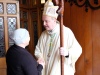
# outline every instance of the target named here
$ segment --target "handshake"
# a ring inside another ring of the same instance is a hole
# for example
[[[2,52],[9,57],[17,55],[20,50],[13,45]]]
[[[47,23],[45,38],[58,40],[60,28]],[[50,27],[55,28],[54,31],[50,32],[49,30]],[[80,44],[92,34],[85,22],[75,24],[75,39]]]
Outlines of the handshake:
[[[60,55],[67,57],[69,56],[69,54],[68,49],[67,51],[64,47],[60,47],[59,50],[60,51]],[[36,61],[43,66],[44,69],[45,63],[45,62],[43,58],[40,58]]]
[[[45,63],[45,62],[43,58],[39,58],[37,61],[39,65],[40,63],[43,67],[44,69]]]

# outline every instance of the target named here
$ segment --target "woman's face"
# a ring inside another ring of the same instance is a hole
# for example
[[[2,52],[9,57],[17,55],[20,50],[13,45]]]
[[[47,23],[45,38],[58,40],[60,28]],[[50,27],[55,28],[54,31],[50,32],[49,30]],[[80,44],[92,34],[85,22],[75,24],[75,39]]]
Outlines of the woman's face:
[[[49,16],[44,15],[42,16],[43,26],[44,26],[46,30],[53,30],[56,25],[56,19]]]

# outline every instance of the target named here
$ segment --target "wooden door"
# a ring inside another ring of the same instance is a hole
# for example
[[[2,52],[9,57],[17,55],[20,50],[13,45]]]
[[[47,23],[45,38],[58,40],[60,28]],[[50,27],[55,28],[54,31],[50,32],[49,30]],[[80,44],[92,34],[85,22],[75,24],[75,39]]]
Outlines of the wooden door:
[[[41,19],[44,4],[46,0],[19,0],[20,10],[20,26],[21,28],[25,28],[29,31],[30,35],[30,41],[29,46],[26,47],[26,48],[34,57],[34,50],[37,43],[39,37],[42,31],[42,22],[41,21],[42,17]]]
[[[8,51],[9,45],[10,47],[13,43],[13,42],[10,38],[11,33],[15,30],[15,29],[20,27],[19,16],[19,2],[18,1],[10,0],[0,0],[0,75],[6,75],[6,61],[5,56],[7,49]]]

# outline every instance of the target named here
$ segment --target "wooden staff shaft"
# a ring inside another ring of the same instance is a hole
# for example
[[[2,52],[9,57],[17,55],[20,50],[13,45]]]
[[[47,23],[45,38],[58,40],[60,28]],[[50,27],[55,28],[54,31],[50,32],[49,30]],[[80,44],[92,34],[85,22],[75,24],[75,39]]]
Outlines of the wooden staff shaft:
[[[64,47],[64,37],[63,32],[64,34],[63,23],[63,18],[64,6],[64,1],[62,0],[58,1],[60,0],[55,0],[56,5],[60,6],[59,7],[58,11],[56,12],[59,14],[60,24],[60,47]],[[61,75],[64,75],[64,56],[60,56],[61,60]]]
[[[59,6],[59,10],[57,11],[59,15],[60,19],[59,17],[60,21],[60,47],[64,47],[64,37],[63,32],[64,34],[63,30],[64,32],[63,25],[63,18],[64,6],[64,1],[62,0],[58,1],[60,0],[55,0],[57,6],[58,4]],[[64,75],[64,56],[61,56],[61,75]]]
[[[61,15],[60,19],[61,17],[60,22],[60,47],[64,47],[64,37],[63,32],[64,34],[63,29],[63,15]],[[61,75],[64,75],[64,56],[61,56]]]

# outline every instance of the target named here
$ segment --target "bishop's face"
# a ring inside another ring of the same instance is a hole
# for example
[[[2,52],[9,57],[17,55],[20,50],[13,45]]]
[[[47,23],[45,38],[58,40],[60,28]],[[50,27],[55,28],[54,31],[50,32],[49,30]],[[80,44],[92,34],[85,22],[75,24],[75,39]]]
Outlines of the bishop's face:
[[[42,16],[43,26],[44,26],[46,30],[53,30],[56,25],[56,19],[49,16],[44,15]]]

